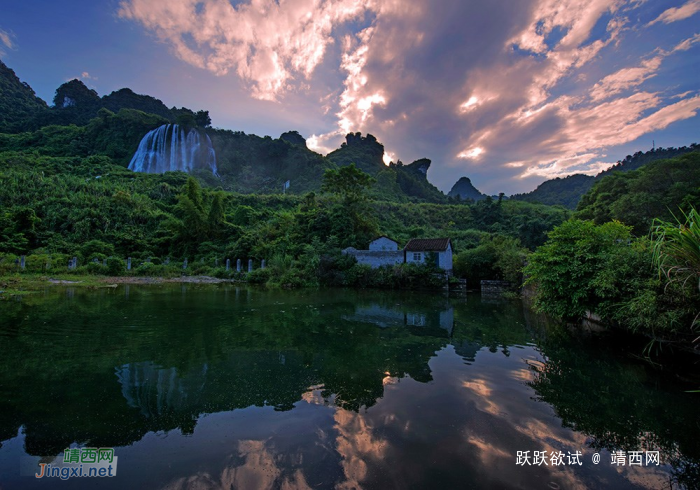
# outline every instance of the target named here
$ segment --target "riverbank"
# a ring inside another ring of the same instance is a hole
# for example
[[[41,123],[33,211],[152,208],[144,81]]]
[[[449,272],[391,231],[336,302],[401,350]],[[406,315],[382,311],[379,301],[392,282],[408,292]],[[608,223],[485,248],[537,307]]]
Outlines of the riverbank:
[[[121,284],[151,284],[174,283],[209,284],[244,282],[239,280],[229,279],[222,279],[204,275],[168,277],[161,277],[155,276],[151,277],[123,276],[112,277],[108,276],[61,274],[57,275],[22,274],[22,275],[0,276],[0,300],[19,295],[30,294],[54,286],[70,286],[93,289],[115,287]]]

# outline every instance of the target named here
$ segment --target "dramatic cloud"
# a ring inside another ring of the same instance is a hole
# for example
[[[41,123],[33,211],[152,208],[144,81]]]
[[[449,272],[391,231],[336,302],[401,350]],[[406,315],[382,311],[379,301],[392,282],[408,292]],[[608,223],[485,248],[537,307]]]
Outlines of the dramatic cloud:
[[[246,83],[252,97],[284,104],[293,96],[296,102],[304,98],[307,111],[328,124],[324,131],[308,136],[308,146],[324,153],[338,147],[346,132],[372,132],[386,146],[385,162],[399,158],[407,162],[426,156],[434,161],[429,179],[445,191],[462,175],[469,175],[481,190],[491,193],[529,191],[533,182],[578,172],[595,173],[616,161],[610,150],[697,115],[699,109],[698,82],[690,77],[670,79],[665,66],[677,66],[700,41],[698,32],[675,30],[663,25],[689,17],[700,9],[700,0],[679,4],[658,15],[648,3],[635,0],[537,0],[445,1],[437,5],[426,0],[403,2],[396,0],[252,0],[233,5],[227,0],[123,0],[118,15],[138,22],[172,48],[181,60],[221,76],[230,71]],[[643,44],[646,26],[655,24],[654,31],[666,30],[653,44]],[[299,114],[300,127],[304,126],[305,114]]]
[[[253,96],[261,99],[274,100],[282,93],[290,89],[295,77],[309,78],[322,59],[328,45],[334,42],[331,33],[334,27],[345,22],[359,19],[368,9],[368,0],[283,0],[278,3],[274,0],[254,0],[234,6],[227,0],[126,0],[120,4],[119,16],[138,21],[162,40],[171,43],[177,56],[188,63],[209,70],[218,75],[224,75],[232,68],[243,79],[250,82]]]
[[[700,11],[700,0],[690,0],[681,7],[671,8],[665,11],[655,19],[648,24],[651,25],[660,22],[667,24],[685,19],[690,17],[699,11]]]

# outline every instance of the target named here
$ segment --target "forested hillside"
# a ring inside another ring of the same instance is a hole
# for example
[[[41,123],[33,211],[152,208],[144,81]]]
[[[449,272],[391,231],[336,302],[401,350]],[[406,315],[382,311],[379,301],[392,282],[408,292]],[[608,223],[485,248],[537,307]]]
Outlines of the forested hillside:
[[[37,113],[48,110],[46,103],[36,96],[35,92],[27,83],[21,82],[13,70],[9,68],[0,60],[0,133],[16,131]]]
[[[632,227],[637,236],[648,235],[655,219],[670,221],[676,216],[681,216],[681,209],[688,210],[690,205],[700,207],[700,151],[696,151],[666,160],[658,160],[628,172],[616,172],[603,177],[582,197],[575,214],[578,219],[592,220],[599,225],[614,220],[622,222]]]
[[[535,190],[528,193],[512,195],[510,199],[532,202],[537,202],[550,205],[561,205],[569,209],[575,209],[582,196],[589,190],[595,181],[594,177],[581,174],[576,174],[562,178],[558,178],[546,181],[539,185]]]
[[[625,172],[637,169],[649,163],[663,159],[668,159],[683,155],[695,151],[700,150],[700,147],[695,142],[690,145],[676,148],[672,147],[666,148],[655,148],[646,152],[639,151],[631,155],[627,155],[624,159],[619,161],[608,169],[599,173],[596,177],[598,180],[608,175],[618,172]]]
[[[645,152],[638,151],[633,155],[627,155],[625,159],[619,161],[608,169],[599,173],[595,177],[579,174],[545,181],[534,190],[528,193],[517,194],[510,197],[513,199],[552,205],[561,205],[574,210],[585,193],[592,187],[594,183],[599,181],[604,177],[615,173],[632,171],[652,162],[663,159],[668,159],[698,150],[698,145],[694,143],[687,147],[672,148],[658,148]]]
[[[574,222],[566,208],[536,203],[526,195],[513,199],[485,197],[464,177],[447,197],[427,180],[431,162],[427,157],[406,165],[400,161],[384,165],[384,146],[371,135],[349,134],[342,147],[325,157],[308,149],[304,138],[296,131],[285,132],[277,139],[210,127],[208,112],[166,107],[160,100],[124,89],[102,97],[76,80],[58,87],[51,109],[36,98],[31,90],[6,69],[1,80],[15,92],[3,92],[3,103],[26,108],[5,114],[6,129],[0,133],[0,273],[17,272],[17,256],[26,254],[30,270],[47,272],[52,266],[64,271],[69,258],[78,257],[78,273],[125,274],[126,257],[134,259],[133,275],[179,274],[184,260],[192,264],[188,271],[230,277],[235,273],[222,269],[225,259],[267,259],[269,268],[251,275],[248,280],[291,286],[329,285],[397,287],[433,284],[432,271],[406,267],[376,273],[340,254],[345,247],[364,248],[377,235],[388,235],[403,245],[411,238],[450,237],[455,250],[454,273],[476,285],[483,279],[507,279],[517,286],[522,280],[522,264],[534,257],[530,270],[532,281],[546,281],[552,273],[552,295],[541,300],[544,309],[560,316],[579,314],[579,310],[558,309],[559,277],[571,273],[572,281],[588,276],[591,282],[579,286],[588,296],[580,302],[590,310],[599,305],[609,321],[620,323],[624,314],[636,319],[635,327],[647,333],[662,321],[686,321],[696,297],[686,291],[688,301],[666,293],[650,267],[650,246],[641,239],[634,248],[605,247],[594,253],[581,237],[613,236],[620,245],[646,237],[656,218],[671,220],[699,205],[699,153],[673,149],[686,155],[651,163],[632,171],[601,176],[580,202]],[[195,172],[135,173],[126,168],[145,133],[172,122],[209,136],[217,157],[217,174],[203,168]],[[542,184],[536,192],[543,200],[571,206],[592,181],[592,177],[576,176]],[[661,301],[655,304],[657,323],[645,323],[642,308],[619,309],[620,301],[645,301],[657,294]],[[601,276],[578,270],[566,257],[583,253],[581,264],[596,263]],[[652,157],[638,153],[622,166],[622,171]],[[654,157],[672,150],[656,150]]]
[[[462,177],[457,181],[447,195],[453,198],[457,198],[461,200],[468,200],[477,201],[485,198],[486,196],[473,186],[470,179],[466,177]]]

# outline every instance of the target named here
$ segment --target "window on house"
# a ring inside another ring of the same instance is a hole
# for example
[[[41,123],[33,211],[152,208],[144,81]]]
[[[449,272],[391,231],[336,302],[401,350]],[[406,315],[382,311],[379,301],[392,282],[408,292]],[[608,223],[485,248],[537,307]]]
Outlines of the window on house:
[[[421,261],[421,253],[419,252],[414,252],[413,255],[413,261]]]

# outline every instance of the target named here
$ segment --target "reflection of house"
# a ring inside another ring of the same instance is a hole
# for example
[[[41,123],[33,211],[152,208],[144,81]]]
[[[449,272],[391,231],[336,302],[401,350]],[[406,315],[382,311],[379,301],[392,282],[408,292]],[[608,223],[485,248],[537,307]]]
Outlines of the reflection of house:
[[[404,248],[405,260],[406,263],[415,262],[422,263],[429,259],[435,261],[435,265],[444,270],[448,271],[452,271],[452,248],[450,238],[438,238],[436,239],[411,239]]]
[[[397,242],[387,237],[383,236],[370,242],[368,250],[358,250],[352,247],[346,249],[341,253],[354,256],[359,264],[369,265],[373,268],[404,263],[423,263],[427,260],[435,260],[435,265],[449,273],[452,269],[452,246],[449,238],[426,239],[411,239],[403,250],[399,250]]]
[[[444,309],[432,308],[410,308],[405,307],[395,308],[373,304],[368,306],[358,306],[352,315],[343,315],[343,319],[364,323],[370,323],[383,328],[407,326],[412,327],[422,327],[426,328],[428,332],[432,329],[441,329],[446,331],[450,335],[452,334],[454,322],[454,310],[451,305],[445,304]]]

